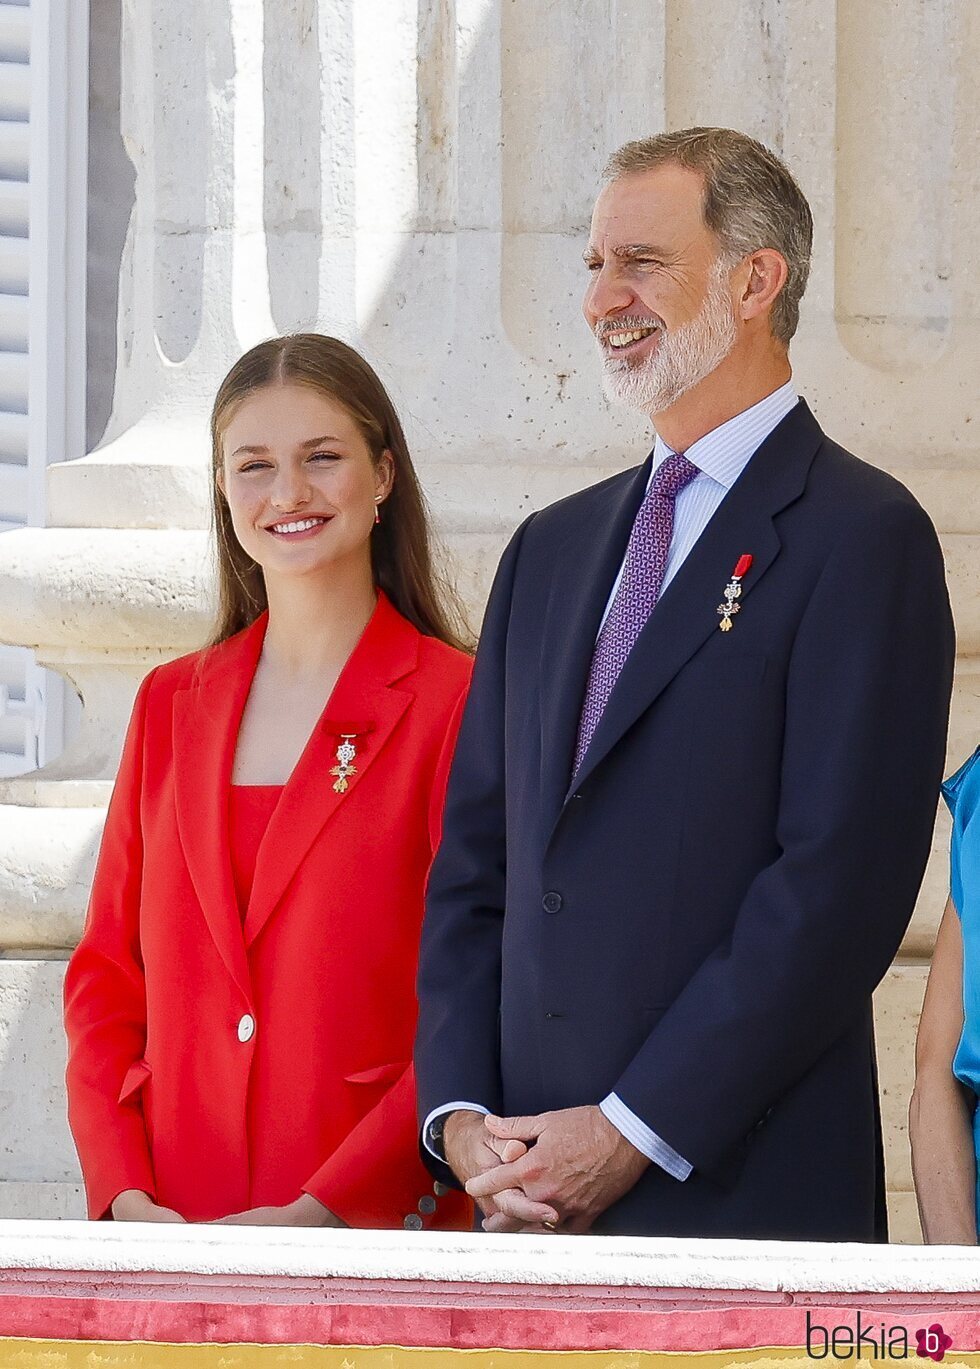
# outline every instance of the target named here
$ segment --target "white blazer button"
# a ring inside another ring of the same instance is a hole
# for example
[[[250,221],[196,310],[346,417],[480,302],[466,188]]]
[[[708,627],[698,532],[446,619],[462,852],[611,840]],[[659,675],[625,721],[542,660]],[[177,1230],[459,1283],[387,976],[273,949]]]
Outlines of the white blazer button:
[[[403,1223],[404,1229],[414,1231],[421,1230],[423,1226],[422,1218],[418,1215],[414,1213],[405,1216]]]
[[[250,1014],[245,1014],[241,1018],[238,1024],[237,1033],[239,1041],[243,1043],[250,1041],[254,1034],[256,1026],[254,1018]]]

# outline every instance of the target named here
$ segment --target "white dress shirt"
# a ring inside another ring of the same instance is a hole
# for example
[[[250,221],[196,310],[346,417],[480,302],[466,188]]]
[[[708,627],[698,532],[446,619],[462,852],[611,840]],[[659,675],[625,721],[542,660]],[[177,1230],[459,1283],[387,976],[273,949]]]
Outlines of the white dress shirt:
[[[700,472],[676,497],[672,534],[661,595],[682,565],[723,500],[763,441],[798,403],[798,396],[791,380],[759,402],[713,430],[690,446],[684,454]],[[608,1094],[598,1105],[605,1116],[639,1151],[678,1180],[684,1181],[692,1171],[692,1165],[675,1151],[613,1093]],[[430,1135],[431,1124],[440,1116],[462,1109],[488,1114],[487,1107],[472,1102],[456,1101],[436,1107],[425,1120],[423,1136],[427,1149],[438,1158],[442,1158]],[[658,435],[655,442],[650,480],[662,462],[673,453]],[[626,565],[624,555],[597,631],[597,637],[612,606]]]

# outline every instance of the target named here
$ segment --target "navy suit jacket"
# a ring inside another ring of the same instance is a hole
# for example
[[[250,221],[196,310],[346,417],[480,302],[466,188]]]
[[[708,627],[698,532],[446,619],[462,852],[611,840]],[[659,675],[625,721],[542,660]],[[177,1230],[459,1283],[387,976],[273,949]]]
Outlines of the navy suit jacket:
[[[941,552],[932,523],[904,486],[830,442],[802,402],[759,447],[667,589],[623,668],[573,786],[570,768],[585,684],[600,619],[649,476],[649,461],[528,518],[511,541],[493,587],[449,786],[443,841],[432,870],[422,944],[417,1062],[420,1116],[446,1102],[471,1099],[507,1116],[597,1103],[611,1090],[695,1167],[685,1183],[652,1166],[593,1228],[614,1233],[869,1240],[886,1234],[871,995],[893,958],[910,917],[930,847],[944,752],[955,645]],[[717,609],[736,562],[744,552],[754,557],[731,632],[720,632]]]

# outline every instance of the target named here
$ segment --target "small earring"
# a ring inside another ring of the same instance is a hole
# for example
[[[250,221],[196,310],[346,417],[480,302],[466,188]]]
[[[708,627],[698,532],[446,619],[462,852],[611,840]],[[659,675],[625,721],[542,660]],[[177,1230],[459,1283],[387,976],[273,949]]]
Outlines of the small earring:
[[[381,501],[379,496],[375,500],[376,509],[375,507],[375,517],[374,521],[375,525],[380,524],[381,520],[378,506]]]

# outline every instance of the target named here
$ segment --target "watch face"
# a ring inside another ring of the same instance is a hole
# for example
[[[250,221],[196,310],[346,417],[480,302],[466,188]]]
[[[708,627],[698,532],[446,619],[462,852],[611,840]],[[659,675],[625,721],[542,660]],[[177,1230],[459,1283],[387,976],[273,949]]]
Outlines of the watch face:
[[[443,1132],[447,1114],[442,1114],[430,1122],[427,1131],[427,1140],[429,1147],[440,1159],[445,1160],[445,1155],[443,1141]]]

